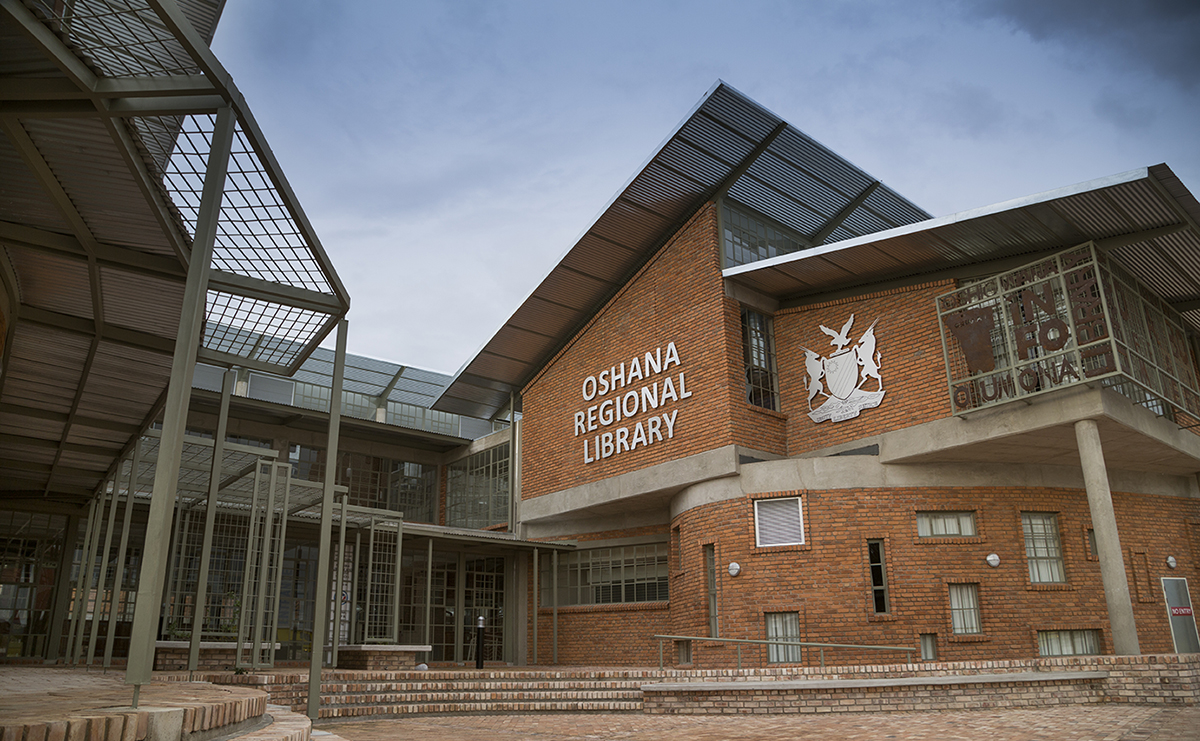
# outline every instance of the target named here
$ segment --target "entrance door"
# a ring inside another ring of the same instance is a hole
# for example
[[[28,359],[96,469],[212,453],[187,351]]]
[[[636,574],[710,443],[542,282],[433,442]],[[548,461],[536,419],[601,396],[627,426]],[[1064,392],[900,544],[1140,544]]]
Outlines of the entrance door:
[[[1200,638],[1198,634],[1187,582],[1187,578],[1174,578],[1162,577],[1162,583],[1174,645],[1176,653],[1200,653]]]

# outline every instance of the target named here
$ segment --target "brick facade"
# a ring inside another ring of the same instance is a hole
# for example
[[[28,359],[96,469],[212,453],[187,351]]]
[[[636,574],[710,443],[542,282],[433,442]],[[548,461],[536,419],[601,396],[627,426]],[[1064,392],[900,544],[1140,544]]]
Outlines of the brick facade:
[[[1102,654],[1113,650],[1098,559],[1087,542],[1092,519],[1084,489],[1025,486],[890,488],[847,488],[807,491],[797,479],[795,489],[691,501],[672,513],[669,529],[653,530],[670,545],[669,602],[560,608],[558,612],[558,662],[641,666],[658,661],[658,647],[651,634],[710,635],[709,604],[702,553],[707,544],[715,549],[720,637],[765,640],[765,612],[795,612],[804,641],[917,647],[922,634],[934,634],[940,661],[1018,659],[1039,655],[1038,630],[1096,630]],[[726,293],[720,271],[716,209],[711,203],[682,228],[524,390],[523,499],[535,498],[733,444],[772,455],[801,457],[952,416],[934,298],[952,288],[953,281],[930,282],[775,311],[773,315],[780,411],[762,409],[746,401],[739,302]],[[673,439],[587,463],[574,415],[602,399],[587,401],[580,394],[586,377],[674,342],[690,398],[671,403],[678,413]],[[1113,496],[1142,652],[1174,651],[1160,577],[1195,577],[1200,561],[1200,500],[1176,496],[1117,492]],[[827,397],[809,399],[805,349],[827,358],[838,349],[823,326],[838,331],[855,315],[846,335],[852,346],[873,326],[882,383],[868,377],[861,388],[886,392],[880,405],[838,422],[813,422],[808,413]],[[1067,580],[1061,584],[1031,584],[1021,520],[1022,512],[1055,514]],[[803,497],[804,545],[761,548],[755,547],[754,500],[774,496]],[[917,538],[915,513],[927,510],[974,511],[978,534],[963,538]],[[955,636],[950,619],[949,584],[978,584],[982,633]],[[883,542],[889,610],[875,614],[867,555],[867,540]],[[737,648],[712,641],[693,641],[692,656],[697,667],[731,667],[737,663]],[[829,649],[829,661],[879,663],[897,658],[877,651]],[[571,534],[580,546],[647,534],[631,525],[629,530]],[[538,661],[551,656],[551,614],[538,610]],[[745,666],[767,664],[765,647],[742,647]],[[737,561],[742,574],[730,577],[726,566]],[[1001,558],[998,568],[985,563],[992,552]],[[1166,567],[1169,554],[1177,558],[1177,569]]]

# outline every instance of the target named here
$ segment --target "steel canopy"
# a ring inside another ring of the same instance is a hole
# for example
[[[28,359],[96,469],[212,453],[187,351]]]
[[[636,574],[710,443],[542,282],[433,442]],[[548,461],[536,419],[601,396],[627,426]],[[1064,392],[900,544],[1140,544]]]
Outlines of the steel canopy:
[[[229,107],[236,121],[212,258],[200,361],[287,374],[294,372],[348,310],[349,298],[238,89],[208,47],[223,3],[219,0],[80,0],[74,2],[0,0],[0,297],[7,315],[0,382],[0,494],[7,497],[46,497],[71,502],[90,497],[159,412],[169,377],[205,171],[218,108]]]

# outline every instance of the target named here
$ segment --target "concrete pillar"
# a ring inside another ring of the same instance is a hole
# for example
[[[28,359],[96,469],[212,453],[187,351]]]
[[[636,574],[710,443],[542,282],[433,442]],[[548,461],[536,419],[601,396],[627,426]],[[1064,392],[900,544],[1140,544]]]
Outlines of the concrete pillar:
[[[1097,423],[1089,418],[1075,423],[1075,431],[1099,558],[1103,585],[1113,640],[1113,653],[1119,655],[1139,655],[1140,650],[1128,584]]]

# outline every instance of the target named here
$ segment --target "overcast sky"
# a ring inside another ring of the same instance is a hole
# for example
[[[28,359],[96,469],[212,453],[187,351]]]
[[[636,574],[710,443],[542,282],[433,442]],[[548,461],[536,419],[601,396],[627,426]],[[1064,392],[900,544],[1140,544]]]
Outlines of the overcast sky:
[[[556,2],[366,0],[351,4],[311,0],[227,0],[213,48],[241,89],[351,296],[349,352],[454,373],[494,333],[716,81],[722,79],[938,217],[1165,161],[1200,196],[1200,3],[1193,0],[933,0],[824,2],[675,0]]]

